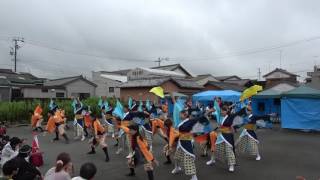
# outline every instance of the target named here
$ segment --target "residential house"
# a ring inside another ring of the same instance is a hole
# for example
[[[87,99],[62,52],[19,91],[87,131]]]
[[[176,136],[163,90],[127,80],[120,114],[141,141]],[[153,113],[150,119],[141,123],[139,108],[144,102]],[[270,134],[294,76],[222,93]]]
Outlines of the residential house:
[[[199,75],[191,79],[193,80],[198,83],[198,84],[202,86],[208,83],[209,82],[220,82],[220,81],[210,74],[202,74],[204,75]]]
[[[208,81],[205,85],[204,83],[204,90],[231,90],[241,92],[246,88],[243,86],[242,86],[232,83],[224,82]]]
[[[308,78],[307,79],[307,84],[313,88],[320,89],[320,66],[314,66],[314,70],[313,72],[309,72],[306,74],[310,77]]]
[[[11,99],[11,93],[12,89],[11,88],[10,83],[6,77],[4,76],[0,76],[0,101],[10,101]]]
[[[284,83],[280,83],[268,89],[269,90],[271,90],[281,92],[286,92],[294,89],[299,86],[297,85],[299,84],[294,84],[290,83],[292,84],[285,82]]]
[[[263,76],[266,80],[266,88],[269,88],[274,86],[280,83],[284,83],[285,82],[293,84],[298,84],[298,83],[297,79],[298,75],[291,73],[283,69],[277,68],[276,69],[270,72]]]
[[[95,95],[101,97],[99,96],[114,97],[120,98],[120,87],[119,87],[122,83],[127,82],[127,72],[125,75],[122,70],[122,72],[114,72],[100,71],[94,72],[93,70],[92,75],[92,82],[96,84],[97,85]]]
[[[0,69],[0,96],[1,96],[0,100],[4,100],[9,101],[22,98],[24,97],[23,90],[23,89],[27,87],[40,86],[43,84],[44,79],[38,78],[28,73],[18,73],[14,72],[10,69]]]
[[[95,90],[97,86],[97,85],[83,77],[81,74],[80,76],[68,77],[50,80],[43,82],[43,86],[37,87],[25,88],[24,91],[24,97],[26,98],[30,97],[31,98],[62,98],[79,97],[80,99],[87,98],[93,96],[95,96]]]
[[[158,86],[162,87],[163,88],[165,92],[164,93],[172,92],[176,92],[185,94],[190,96],[193,94],[198,92],[204,88],[198,84],[194,81],[193,80],[174,77],[163,77],[159,78],[141,79],[140,79],[128,81],[129,82],[124,83],[120,86],[121,88],[121,98],[122,100],[127,101],[129,96],[137,100],[141,100],[140,99],[144,101],[148,99],[154,101],[158,100],[158,97],[153,94],[149,92],[151,88]]]

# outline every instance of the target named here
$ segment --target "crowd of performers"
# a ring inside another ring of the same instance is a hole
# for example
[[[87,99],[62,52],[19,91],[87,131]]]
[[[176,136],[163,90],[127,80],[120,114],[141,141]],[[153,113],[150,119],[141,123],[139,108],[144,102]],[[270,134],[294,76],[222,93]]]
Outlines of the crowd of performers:
[[[95,154],[98,146],[104,151],[106,163],[110,161],[106,139],[107,136],[114,140],[117,147],[117,154],[121,153],[124,149],[128,149],[128,156],[126,157],[130,171],[126,176],[135,176],[135,168],[142,164],[149,180],[154,180],[153,170],[159,163],[154,157],[152,148],[154,136],[160,136],[164,141],[163,153],[166,159],[165,165],[173,164],[174,168],[171,174],[177,174],[182,171],[193,180],[197,180],[197,173],[195,161],[197,155],[195,152],[195,144],[199,144],[201,156],[206,156],[210,154],[210,159],[205,163],[209,166],[214,165],[216,161],[223,162],[227,165],[229,171],[233,172],[237,163],[236,156],[246,153],[253,156],[258,162],[261,158],[258,147],[259,142],[255,132],[257,120],[269,120],[271,115],[261,116],[255,116],[252,112],[250,101],[231,104],[222,102],[221,98],[215,97],[206,107],[199,103],[191,104],[193,103],[179,98],[171,97],[174,105],[172,116],[168,112],[168,102],[164,102],[160,107],[148,100],[146,102],[138,101],[129,98],[128,104],[122,105],[119,100],[113,108],[109,103],[106,98],[102,97],[97,105],[100,111],[98,114],[92,114],[89,107],[83,104],[78,98],[74,98],[72,105],[74,112],[74,138],[83,141],[88,137],[90,144],[90,150],[87,154]],[[61,136],[69,144],[69,138],[65,132],[67,124],[64,111],[52,99],[49,106],[48,121],[45,130],[49,133],[55,134],[53,141],[59,141]],[[38,105],[32,115],[32,127],[34,131],[45,131],[41,128],[42,116],[42,108]],[[234,135],[237,130],[242,130],[238,139],[234,140]]]

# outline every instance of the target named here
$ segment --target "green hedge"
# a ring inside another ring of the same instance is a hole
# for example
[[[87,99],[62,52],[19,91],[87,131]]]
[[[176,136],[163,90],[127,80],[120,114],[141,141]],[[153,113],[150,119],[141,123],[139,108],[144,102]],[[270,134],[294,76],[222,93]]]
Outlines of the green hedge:
[[[47,120],[48,106],[50,99],[37,99],[29,100],[31,99],[27,99],[25,100],[16,101],[10,102],[0,102],[0,120],[1,122],[5,121],[5,122],[13,124],[16,123],[30,123],[31,115],[28,111],[34,111],[35,107],[40,103],[41,107],[43,108],[43,112],[42,114],[44,117],[45,122]],[[55,101],[59,107],[64,109],[66,113],[66,115],[68,119],[69,120],[73,119],[74,116],[73,111],[71,104],[71,100],[70,99],[66,99],[60,100],[61,99],[56,99]],[[90,110],[95,114],[99,112],[99,109],[98,104],[99,98],[94,97],[86,99],[81,102],[86,106],[90,106]],[[108,101],[110,105],[114,106],[116,102],[116,98],[109,98]]]

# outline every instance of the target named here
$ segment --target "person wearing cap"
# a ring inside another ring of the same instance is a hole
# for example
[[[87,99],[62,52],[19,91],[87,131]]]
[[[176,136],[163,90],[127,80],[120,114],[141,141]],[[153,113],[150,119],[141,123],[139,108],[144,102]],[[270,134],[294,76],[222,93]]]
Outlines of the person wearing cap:
[[[15,180],[24,180],[29,179],[31,180],[37,178],[41,178],[42,176],[40,171],[34,166],[29,162],[26,160],[30,158],[32,149],[29,145],[24,145],[19,149],[19,153],[13,160],[17,163],[18,167],[18,171],[16,175],[14,177]]]
[[[20,146],[21,146],[22,142],[22,140],[17,137],[12,137],[10,140],[4,147],[1,154],[1,165],[4,165],[7,161],[12,159],[16,156],[18,155]]]
[[[243,154],[246,153],[252,156],[255,156],[257,161],[259,161],[262,159],[261,158],[258,147],[259,141],[255,132],[256,128],[257,128],[256,125],[257,120],[261,120],[265,119],[268,120],[270,119],[270,115],[259,116],[255,115],[252,114],[252,110],[251,106],[247,106],[246,113],[247,111],[247,118],[248,122],[245,124],[242,132],[239,137],[239,138],[236,143],[236,147],[238,152]]]
[[[144,164],[144,169],[147,173],[148,177],[148,180],[154,180],[153,169],[154,164],[158,165],[158,161],[156,160],[151,152],[148,144],[145,138],[141,135],[139,131],[139,127],[136,123],[127,127],[122,127],[127,134],[130,134],[131,138],[131,142],[130,144],[133,151],[133,153],[128,157],[128,165],[130,169],[130,173],[126,175],[129,176],[135,176],[135,169],[133,168],[137,167],[142,161]]]
[[[96,153],[95,148],[96,146],[100,145],[105,154],[105,161],[107,162],[109,161],[109,157],[108,153],[107,144],[105,142],[105,138],[106,134],[105,133],[105,129],[101,124],[99,120],[99,118],[101,118],[101,114],[100,117],[95,117],[94,115],[93,120],[93,127],[94,135],[91,146],[91,151],[87,153],[90,154],[94,154]]]

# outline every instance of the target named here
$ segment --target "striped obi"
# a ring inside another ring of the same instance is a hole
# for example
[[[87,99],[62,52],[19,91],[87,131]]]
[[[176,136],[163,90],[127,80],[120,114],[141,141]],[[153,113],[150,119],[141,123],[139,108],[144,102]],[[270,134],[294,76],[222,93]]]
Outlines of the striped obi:
[[[187,140],[191,141],[193,139],[193,135],[190,133],[186,133],[180,132],[179,135],[179,140]]]
[[[256,124],[246,124],[244,127],[245,129],[250,130],[256,130]]]

